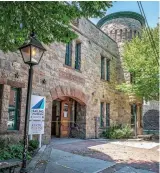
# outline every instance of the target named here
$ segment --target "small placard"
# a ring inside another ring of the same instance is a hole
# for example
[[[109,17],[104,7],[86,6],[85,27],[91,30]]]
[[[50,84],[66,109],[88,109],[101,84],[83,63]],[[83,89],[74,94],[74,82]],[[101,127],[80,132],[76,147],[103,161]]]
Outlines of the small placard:
[[[64,117],[66,118],[68,116],[68,112],[64,111]]]
[[[44,121],[30,121],[29,124],[29,135],[38,134],[44,134]]]

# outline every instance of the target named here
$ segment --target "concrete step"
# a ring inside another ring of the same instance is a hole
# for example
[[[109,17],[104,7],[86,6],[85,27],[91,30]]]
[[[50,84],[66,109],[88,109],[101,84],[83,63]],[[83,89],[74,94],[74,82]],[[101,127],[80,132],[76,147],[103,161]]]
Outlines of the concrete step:
[[[149,134],[147,135],[139,135],[136,137],[144,140],[152,140],[153,134]]]

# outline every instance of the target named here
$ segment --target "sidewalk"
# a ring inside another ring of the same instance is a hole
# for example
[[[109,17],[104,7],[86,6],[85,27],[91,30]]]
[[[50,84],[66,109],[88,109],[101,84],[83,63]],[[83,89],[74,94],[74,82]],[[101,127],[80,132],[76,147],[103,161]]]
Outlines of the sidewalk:
[[[63,145],[65,146],[70,143],[75,144],[80,142],[85,143],[81,140],[73,139],[69,139],[63,140],[57,139],[59,140],[54,141],[54,143],[52,142],[48,145],[47,146],[43,146],[36,156],[34,157],[28,166],[29,173],[113,173],[111,172],[118,173],[155,173],[150,171],[140,169],[136,169],[130,166],[121,164],[118,170],[114,169],[119,166],[119,164],[113,161],[108,161],[80,155],[71,153],[57,149],[54,148],[54,144],[57,145]]]
[[[91,173],[97,173],[105,169],[114,165],[116,164],[113,162],[109,162],[98,159],[93,159],[95,158],[81,156],[74,154],[51,148],[52,147],[46,147],[46,149],[37,157],[33,158],[33,159],[29,165],[29,167],[30,173],[53,173],[51,172],[58,173],[84,173],[82,172]]]

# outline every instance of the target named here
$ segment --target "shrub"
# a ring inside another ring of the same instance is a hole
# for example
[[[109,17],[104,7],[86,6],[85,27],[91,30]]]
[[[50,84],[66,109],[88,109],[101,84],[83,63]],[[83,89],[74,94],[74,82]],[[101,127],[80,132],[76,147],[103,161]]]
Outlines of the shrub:
[[[39,142],[36,140],[30,140],[28,146],[28,151],[32,151],[31,152],[37,149],[38,148]]]
[[[22,159],[23,148],[23,144],[22,141],[17,142],[16,145],[13,141],[13,143],[8,143],[12,141],[8,141],[8,138],[0,138],[0,160],[4,160],[11,159],[15,158]],[[28,149],[27,158],[28,160],[32,158],[31,157],[33,153],[38,147],[38,141],[36,140],[32,140],[30,141],[29,142]]]
[[[113,139],[118,139],[127,138],[131,137],[132,133],[132,130],[130,126],[128,125],[114,125],[110,127],[105,131],[103,131],[101,135],[106,138]]]
[[[0,138],[0,150],[3,150],[5,147],[6,145],[7,147],[7,143],[5,139],[4,138]]]

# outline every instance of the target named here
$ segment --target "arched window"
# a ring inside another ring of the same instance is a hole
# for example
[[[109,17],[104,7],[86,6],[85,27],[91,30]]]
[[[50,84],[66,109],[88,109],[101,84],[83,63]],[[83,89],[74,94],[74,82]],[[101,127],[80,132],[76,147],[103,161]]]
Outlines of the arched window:
[[[138,31],[134,30],[134,36],[136,36],[137,32]]]

